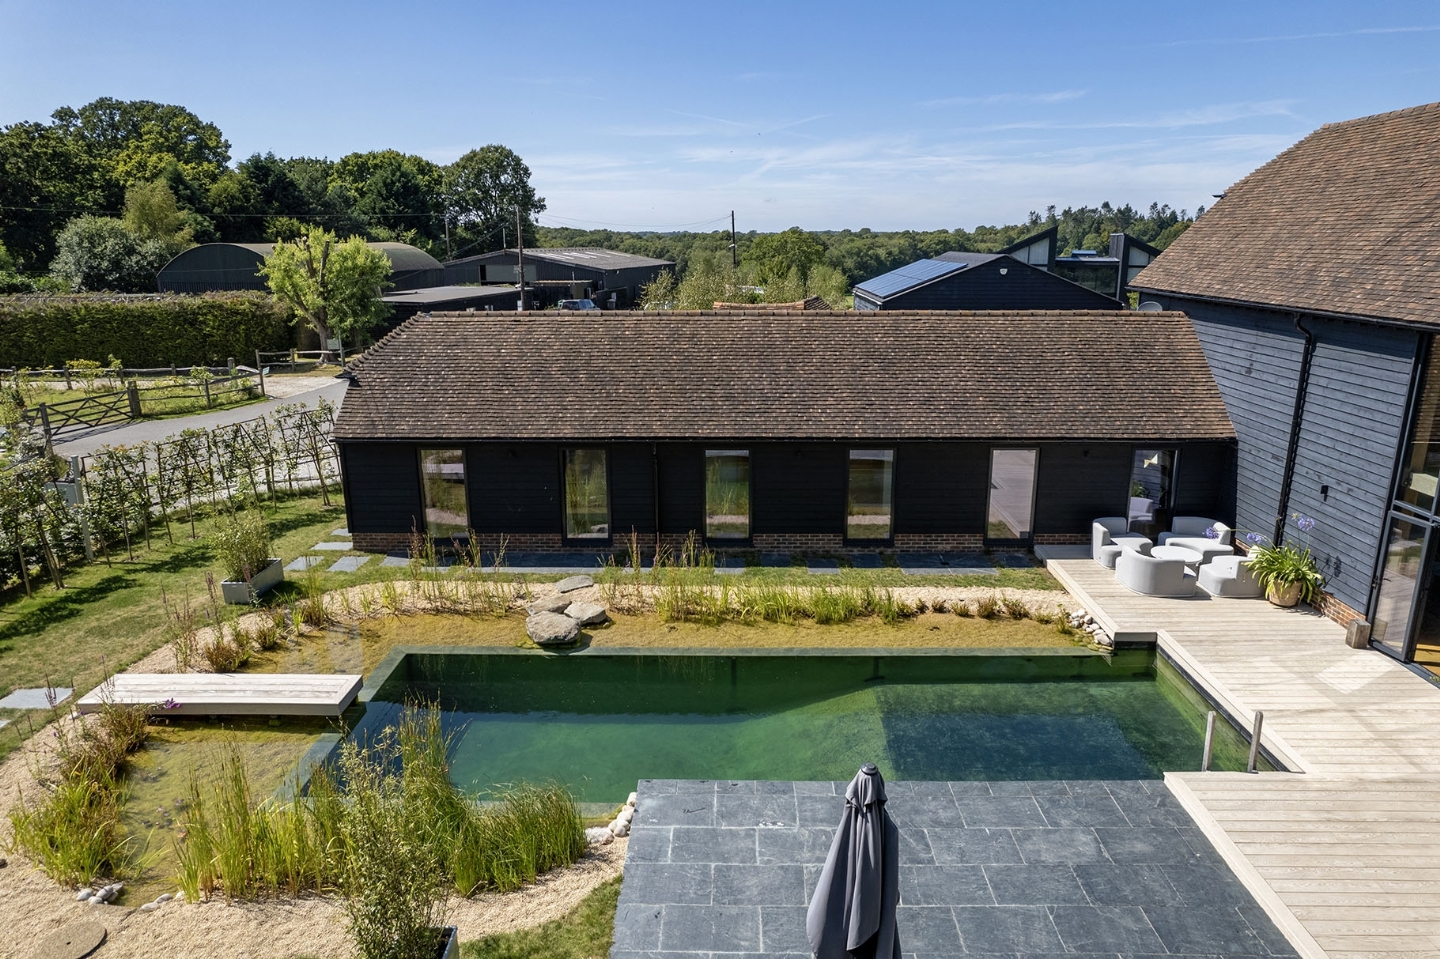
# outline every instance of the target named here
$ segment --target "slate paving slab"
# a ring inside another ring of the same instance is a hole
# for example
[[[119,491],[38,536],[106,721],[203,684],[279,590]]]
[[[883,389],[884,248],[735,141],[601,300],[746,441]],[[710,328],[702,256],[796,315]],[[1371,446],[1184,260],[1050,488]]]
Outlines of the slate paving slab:
[[[390,553],[381,561],[381,567],[389,568],[404,567],[409,565],[409,560],[408,555]]]
[[[285,565],[284,570],[291,572],[303,572],[311,568],[322,564],[327,561],[324,557],[316,556],[301,556]]]
[[[901,829],[899,930],[905,958],[1097,959],[1101,956],[1245,959],[1293,958],[1296,954],[1161,784],[1074,782],[890,782],[890,807]],[[624,871],[611,959],[694,959],[719,955],[808,956],[804,915],[842,810],[844,783],[643,780]]]
[[[883,568],[884,564],[881,556],[877,553],[864,553],[860,554],[855,554],[850,557],[851,567],[858,569],[878,569]]]
[[[786,568],[792,565],[790,553],[781,552],[765,552],[760,554],[760,566],[767,568]]]
[[[342,528],[344,527],[332,530],[332,536],[338,538],[351,538],[351,534],[348,528]]]
[[[840,570],[839,559],[812,558],[807,561],[807,571],[812,574],[838,574]]]
[[[341,558],[328,568],[328,572],[355,572],[367,564],[372,557],[367,555],[360,556],[347,556]]]
[[[55,703],[63,702],[71,696],[73,689],[66,687],[55,687],[47,693],[46,688],[28,688],[15,690],[0,700],[0,708],[22,710],[49,708],[50,704],[49,694],[53,694]]]
[[[348,542],[327,541],[315,544],[311,549],[315,551],[348,551],[352,549],[352,543]]]

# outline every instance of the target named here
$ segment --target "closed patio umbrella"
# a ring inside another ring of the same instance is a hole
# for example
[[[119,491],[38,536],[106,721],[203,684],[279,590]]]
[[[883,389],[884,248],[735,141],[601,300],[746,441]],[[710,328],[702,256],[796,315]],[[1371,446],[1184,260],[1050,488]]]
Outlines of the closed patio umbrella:
[[[867,762],[848,786],[843,814],[807,913],[807,937],[817,959],[900,959],[901,952],[896,925],[898,897],[898,829],[885,808],[886,799],[883,779],[875,765]]]

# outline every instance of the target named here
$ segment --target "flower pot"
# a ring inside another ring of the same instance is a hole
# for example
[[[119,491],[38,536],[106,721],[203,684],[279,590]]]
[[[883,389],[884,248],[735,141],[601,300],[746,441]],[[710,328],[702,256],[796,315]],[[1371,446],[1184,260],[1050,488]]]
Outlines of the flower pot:
[[[1279,607],[1287,608],[1294,607],[1298,602],[1301,590],[1301,583],[1295,582],[1286,584],[1272,583],[1267,590],[1266,596],[1270,603]]]
[[[228,580],[221,582],[221,591],[224,602],[228,604],[245,605],[252,604],[256,598],[281,583],[285,576],[281,558],[270,558],[265,566],[251,576],[250,581],[240,580],[234,581]]]

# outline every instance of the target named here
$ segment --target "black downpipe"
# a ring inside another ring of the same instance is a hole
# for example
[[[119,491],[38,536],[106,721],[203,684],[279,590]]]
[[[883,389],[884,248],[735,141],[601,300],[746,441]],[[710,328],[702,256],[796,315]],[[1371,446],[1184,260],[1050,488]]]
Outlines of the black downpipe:
[[[661,513],[660,504],[660,498],[658,452],[658,444],[652,442],[652,491],[653,517],[657,554],[661,537],[660,518]]]
[[[1303,419],[1315,343],[1314,334],[1303,325],[1301,314],[1297,313],[1293,317],[1295,328],[1304,336],[1305,340],[1297,381],[1288,446],[1272,542],[1277,546],[1282,543],[1299,448],[1301,423]]]

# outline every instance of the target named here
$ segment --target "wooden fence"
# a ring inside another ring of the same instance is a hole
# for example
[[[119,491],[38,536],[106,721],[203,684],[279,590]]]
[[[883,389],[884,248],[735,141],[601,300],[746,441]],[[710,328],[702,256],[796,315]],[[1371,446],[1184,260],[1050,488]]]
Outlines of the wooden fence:
[[[227,398],[239,394],[265,394],[263,376],[256,370],[238,367],[229,375],[180,380],[168,384],[140,386],[135,379],[128,380],[124,389],[51,403],[41,403],[22,412],[22,421],[43,431],[48,447],[57,437],[87,429],[169,413],[179,412],[201,400],[206,410],[225,403]]]

